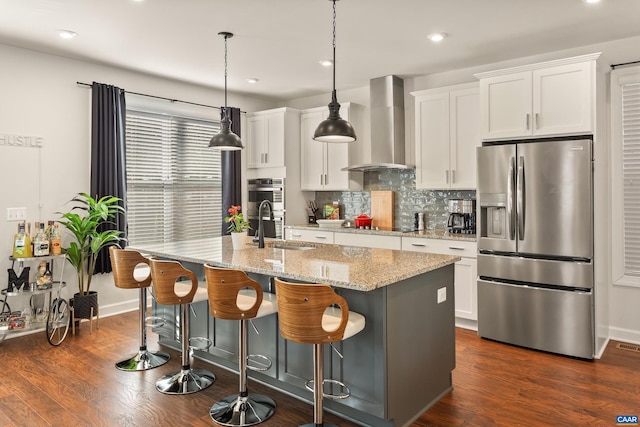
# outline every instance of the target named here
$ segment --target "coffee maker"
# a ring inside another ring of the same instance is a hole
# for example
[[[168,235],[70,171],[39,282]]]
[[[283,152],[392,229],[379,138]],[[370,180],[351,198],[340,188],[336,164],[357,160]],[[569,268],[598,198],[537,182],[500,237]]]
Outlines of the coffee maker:
[[[461,200],[463,199],[451,199],[448,201],[449,215],[447,223],[447,229],[450,233],[475,234],[476,228],[475,200],[471,199]]]

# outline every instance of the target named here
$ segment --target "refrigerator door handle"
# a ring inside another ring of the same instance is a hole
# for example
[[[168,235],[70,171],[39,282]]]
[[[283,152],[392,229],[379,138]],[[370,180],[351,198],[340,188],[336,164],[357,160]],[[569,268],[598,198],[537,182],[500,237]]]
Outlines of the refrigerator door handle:
[[[515,226],[516,222],[515,219],[514,198],[515,194],[514,190],[515,182],[515,158],[511,156],[509,171],[507,179],[507,216],[509,220],[509,230],[510,240],[515,240]]]
[[[525,204],[524,200],[525,192],[525,188],[524,161],[524,157],[520,155],[518,168],[517,187],[517,208],[518,230],[518,236],[519,240],[524,240],[525,230]]]

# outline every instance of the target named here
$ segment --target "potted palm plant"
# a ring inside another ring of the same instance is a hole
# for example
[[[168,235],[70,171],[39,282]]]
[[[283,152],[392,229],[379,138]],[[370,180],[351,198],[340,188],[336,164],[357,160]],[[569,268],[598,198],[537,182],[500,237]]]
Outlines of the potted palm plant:
[[[68,246],[62,248],[66,258],[76,271],[78,291],[73,297],[74,317],[79,318],[91,318],[91,308],[93,307],[93,316],[97,315],[98,306],[97,301],[97,292],[90,290],[92,278],[95,272],[96,260],[101,249],[118,243],[121,239],[121,232],[113,229],[102,229],[102,225],[111,222],[117,213],[124,213],[124,208],[120,205],[121,199],[113,196],[106,196],[99,198],[95,198],[85,193],[80,193],[69,201],[74,204],[70,211],[62,214],[62,219],[57,221],[62,225],[72,234],[75,241],[71,241]]]

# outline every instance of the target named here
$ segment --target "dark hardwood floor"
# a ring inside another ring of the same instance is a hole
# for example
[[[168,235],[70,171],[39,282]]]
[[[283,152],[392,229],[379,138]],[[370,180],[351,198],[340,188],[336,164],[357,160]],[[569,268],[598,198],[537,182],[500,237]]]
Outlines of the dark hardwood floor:
[[[100,328],[89,333],[88,324],[83,324],[78,335],[69,337],[58,347],[50,347],[42,333],[6,340],[0,344],[0,426],[213,426],[207,410],[218,399],[237,391],[237,375],[199,360],[193,366],[213,370],[218,377],[214,385],[201,392],[184,396],[163,395],[155,390],[155,381],[167,372],[179,368],[179,354],[171,349],[172,360],[166,365],[144,372],[123,372],[115,369],[114,362],[138,348],[137,312],[100,319]],[[480,339],[474,332],[460,329],[457,333],[457,366],[453,375],[454,389],[412,425],[417,426],[491,426],[495,425],[524,426],[570,425],[597,426],[616,425],[615,415],[638,415],[640,411],[640,352],[617,349],[615,341],[610,343],[602,359],[591,362],[528,350]],[[312,409],[310,405],[250,381],[249,390],[270,395],[279,404],[276,413],[264,426],[294,426],[312,421]],[[345,427],[356,425],[326,413],[324,420]],[[157,348],[154,335],[149,334],[150,348]]]

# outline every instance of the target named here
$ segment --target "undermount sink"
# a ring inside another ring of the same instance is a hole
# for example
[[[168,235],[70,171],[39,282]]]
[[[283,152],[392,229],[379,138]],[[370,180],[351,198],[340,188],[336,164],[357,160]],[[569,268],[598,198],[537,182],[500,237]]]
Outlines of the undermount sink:
[[[313,246],[294,244],[296,243],[282,242],[269,242],[268,241],[267,246],[272,248],[286,250],[308,250],[315,249],[315,247]]]

